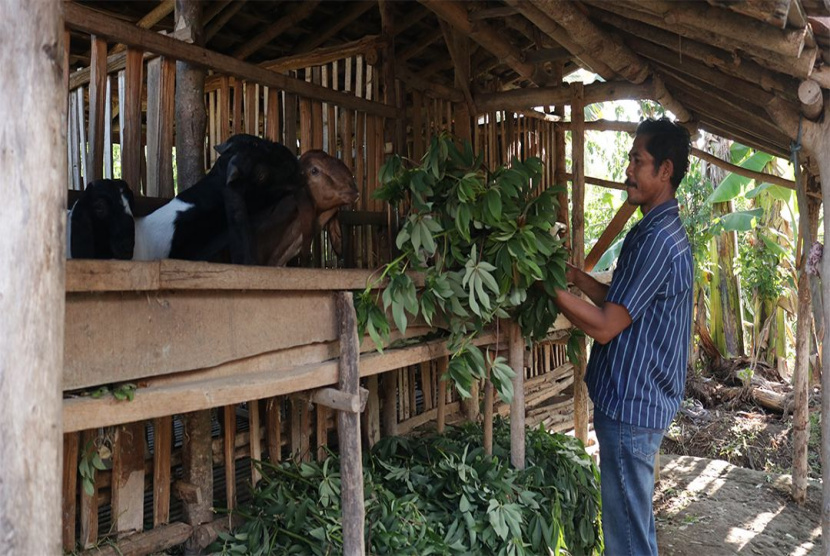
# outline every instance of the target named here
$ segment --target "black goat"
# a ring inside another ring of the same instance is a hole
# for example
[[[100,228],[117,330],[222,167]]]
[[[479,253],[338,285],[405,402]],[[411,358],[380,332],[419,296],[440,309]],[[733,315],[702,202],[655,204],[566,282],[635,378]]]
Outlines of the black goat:
[[[90,182],[84,191],[68,213],[67,230],[67,258],[108,259],[122,259],[127,260],[133,258],[135,241],[135,234],[133,214],[134,208],[134,196],[128,184],[120,179],[103,179]]]
[[[286,197],[304,187],[299,161],[285,146],[250,135],[240,134],[232,137],[216,148],[220,156],[206,177],[181,193],[169,203],[145,217],[136,219],[136,260],[151,260],[165,258],[174,258],[190,260],[214,260],[219,253],[229,247],[233,263],[256,264],[255,230],[273,207]]]

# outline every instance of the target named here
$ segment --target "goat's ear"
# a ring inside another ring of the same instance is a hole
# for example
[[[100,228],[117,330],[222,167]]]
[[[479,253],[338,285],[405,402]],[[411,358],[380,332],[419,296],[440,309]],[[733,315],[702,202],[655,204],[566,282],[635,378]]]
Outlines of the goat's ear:
[[[130,187],[125,180],[119,180],[119,188],[122,195],[126,198],[131,211],[134,211],[134,195]]]
[[[214,150],[221,155],[228,151],[231,147],[230,142],[230,140],[229,140],[214,146]]]
[[[242,172],[239,166],[240,166],[239,155],[234,155],[228,163],[226,170],[226,185],[231,187],[233,183],[240,179]]]

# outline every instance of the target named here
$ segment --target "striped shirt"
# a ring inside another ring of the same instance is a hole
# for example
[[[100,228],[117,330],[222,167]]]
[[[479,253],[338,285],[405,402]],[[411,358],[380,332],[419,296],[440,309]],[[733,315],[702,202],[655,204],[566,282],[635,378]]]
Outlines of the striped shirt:
[[[594,342],[586,373],[585,381],[594,406],[611,418],[640,427],[659,429],[667,428],[678,408],[684,391],[692,318],[693,261],[687,235],[680,220],[677,201],[673,199],[652,209],[626,236],[606,299],[626,308],[632,320],[630,325],[605,345]]]

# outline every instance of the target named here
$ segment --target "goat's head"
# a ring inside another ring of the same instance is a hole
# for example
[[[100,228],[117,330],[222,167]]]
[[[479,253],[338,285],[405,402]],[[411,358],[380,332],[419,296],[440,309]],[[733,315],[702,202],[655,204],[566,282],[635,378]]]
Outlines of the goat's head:
[[[237,134],[215,148],[221,155],[216,167],[225,170],[225,185],[241,193],[251,204],[271,204],[283,196],[299,189],[302,185],[300,167],[296,158],[284,145],[251,135]]]
[[[101,179],[88,183],[84,192],[72,208],[70,219],[70,250],[73,258],[116,259],[132,259],[134,250],[135,237],[133,213],[134,207],[134,196],[128,184],[122,180]]]
[[[309,191],[315,204],[318,213],[320,213],[344,206],[350,205],[358,199],[359,195],[353,174],[349,168],[340,160],[320,150],[311,150],[303,154],[300,158],[300,165]]]

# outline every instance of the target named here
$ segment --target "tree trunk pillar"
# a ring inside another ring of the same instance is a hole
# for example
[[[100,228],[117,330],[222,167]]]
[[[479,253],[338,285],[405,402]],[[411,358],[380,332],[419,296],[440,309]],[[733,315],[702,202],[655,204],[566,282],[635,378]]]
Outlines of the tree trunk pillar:
[[[525,408],[524,385],[524,343],[518,323],[512,321],[509,326],[509,364],[515,374],[513,381],[513,398],[510,408],[511,454],[511,463],[515,469],[525,469]]]
[[[176,157],[179,191],[189,187],[204,176],[205,168],[205,134],[207,117],[206,113],[204,95],[205,69],[187,62],[176,62]],[[189,28],[195,45],[203,46],[203,33],[201,22],[202,3],[195,0],[175,0],[175,27],[176,31]]]
[[[3,68],[15,68],[4,75],[5,100],[0,105],[0,119],[3,123],[0,144],[0,165],[3,169],[0,188],[4,195],[0,221],[0,260],[5,264],[0,279],[0,409],[3,425],[0,429],[0,459],[4,468],[0,482],[0,529],[3,539],[2,552],[12,554],[61,554],[61,455],[62,451],[61,386],[64,340],[65,280],[66,138],[66,91],[63,81],[64,48],[63,3],[50,0],[9,0],[4,2],[0,30],[4,46],[0,51]]]

